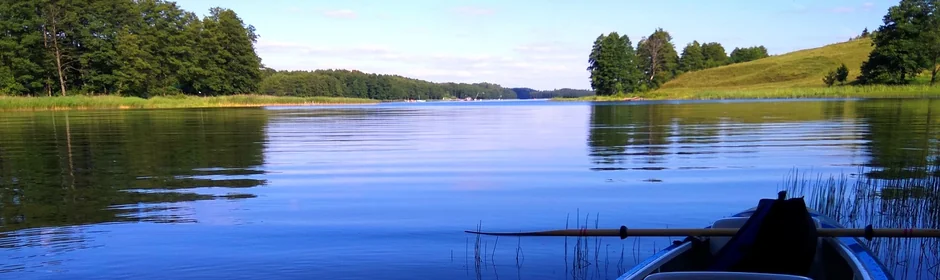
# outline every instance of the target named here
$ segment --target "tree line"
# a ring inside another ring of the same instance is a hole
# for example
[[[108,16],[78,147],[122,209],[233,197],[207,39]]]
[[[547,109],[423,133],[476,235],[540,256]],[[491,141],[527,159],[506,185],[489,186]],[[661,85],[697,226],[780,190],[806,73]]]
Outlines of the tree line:
[[[672,42],[672,36],[665,30],[658,28],[652,34],[643,38],[634,46],[630,38],[625,34],[621,35],[616,32],[601,35],[596,38],[588,58],[591,86],[597,95],[612,95],[622,93],[642,92],[654,89],[682,73],[711,68],[734,63],[745,62],[769,56],[764,46],[735,48],[729,56],[723,46],[716,42],[701,43],[694,41],[684,46],[680,56]]]
[[[279,71],[267,68],[263,72],[264,78],[260,85],[259,93],[263,94],[281,96],[324,96],[366,98],[381,100],[417,100],[454,98],[493,99],[516,99],[517,95],[513,90],[490,83],[436,83],[394,75],[372,74],[354,70]]]
[[[595,95],[594,91],[579,89],[565,88],[550,90],[537,90],[529,88],[511,88],[516,94],[519,99],[548,99],[557,97],[568,98],[575,98]]]
[[[861,84],[907,84],[922,73],[929,73],[931,86],[936,80],[940,67],[940,1],[934,0],[901,0],[898,5],[890,7],[883,19],[883,24],[875,31],[871,33],[873,48],[866,61],[861,65],[860,74],[857,78],[857,82]],[[863,35],[868,33],[866,29]]]
[[[145,97],[157,94],[178,93],[208,95],[246,93],[256,91],[261,78],[261,60],[256,54],[253,45],[258,37],[253,26],[244,24],[233,10],[212,7],[207,15],[201,18],[194,13],[185,11],[172,2],[157,0],[0,0],[0,81],[0,93],[19,95],[66,95],[71,93],[132,95]]]

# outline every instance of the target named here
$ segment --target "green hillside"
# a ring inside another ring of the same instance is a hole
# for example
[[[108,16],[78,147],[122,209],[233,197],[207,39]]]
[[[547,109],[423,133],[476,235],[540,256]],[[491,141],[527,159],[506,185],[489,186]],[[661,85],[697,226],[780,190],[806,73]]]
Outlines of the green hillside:
[[[774,89],[815,88],[824,87],[823,78],[827,72],[838,67],[841,63],[845,63],[849,70],[849,81],[854,81],[855,77],[859,75],[861,63],[866,60],[873,47],[869,38],[863,38],[847,42],[834,44],[812,49],[802,50],[743,63],[734,64],[703,70],[685,73],[666,83],[653,94],[657,96],[688,97],[706,92],[727,91],[731,92]]]

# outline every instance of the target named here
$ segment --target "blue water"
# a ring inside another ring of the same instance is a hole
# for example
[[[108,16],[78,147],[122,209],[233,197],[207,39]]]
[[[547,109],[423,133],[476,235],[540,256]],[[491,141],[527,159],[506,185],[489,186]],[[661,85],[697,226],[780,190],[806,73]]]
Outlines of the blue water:
[[[481,254],[475,251],[476,238],[463,230],[524,231],[562,228],[588,224],[592,227],[704,227],[714,220],[754,206],[759,198],[775,197],[785,176],[796,170],[824,174],[853,174],[863,166],[880,167],[893,159],[926,156],[929,151],[916,145],[899,155],[893,152],[909,133],[936,141],[932,132],[917,132],[935,125],[926,114],[934,103],[923,101],[812,100],[808,101],[644,102],[602,104],[537,101],[392,103],[375,105],[227,109],[10,113],[0,120],[0,167],[4,229],[0,227],[0,278],[13,279],[612,279],[642,258],[667,245],[671,238],[590,239],[586,267],[575,260],[575,239],[553,238],[481,238]],[[167,197],[155,193],[186,194]]]

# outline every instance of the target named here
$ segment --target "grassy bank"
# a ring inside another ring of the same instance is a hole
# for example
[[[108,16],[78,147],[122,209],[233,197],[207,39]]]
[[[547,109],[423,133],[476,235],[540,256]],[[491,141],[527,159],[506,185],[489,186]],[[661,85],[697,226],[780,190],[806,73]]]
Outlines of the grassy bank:
[[[285,97],[254,95],[235,95],[231,96],[205,97],[184,96],[156,97],[147,99],[132,97],[106,96],[78,96],[56,97],[0,97],[0,110],[4,111],[21,110],[58,110],[81,109],[135,109],[158,108],[199,108],[222,107],[241,107],[284,106],[293,105],[300,106],[309,105],[358,104],[377,103],[377,100],[337,97]]]
[[[657,100],[705,100],[728,99],[788,99],[811,98],[940,98],[940,86],[916,85],[896,86],[874,85],[872,86],[842,86],[824,87],[748,89],[714,89],[692,90],[664,90],[656,91],[642,97],[642,99]],[[590,96],[578,98],[557,98],[552,100],[561,101],[621,101],[630,100],[639,97],[634,95],[629,96],[618,95],[616,96]]]
[[[758,99],[821,98],[940,98],[940,86],[918,85],[891,86],[883,85],[872,85],[870,86],[844,86],[822,87],[792,88],[732,89],[675,90],[664,90],[653,92],[649,98],[654,99]]]

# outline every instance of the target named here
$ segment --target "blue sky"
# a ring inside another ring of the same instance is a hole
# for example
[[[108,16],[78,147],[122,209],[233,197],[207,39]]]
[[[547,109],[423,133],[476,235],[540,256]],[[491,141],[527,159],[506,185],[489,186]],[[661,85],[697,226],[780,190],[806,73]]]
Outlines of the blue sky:
[[[266,66],[281,70],[356,69],[366,72],[394,74],[438,82],[493,82],[509,87],[530,87],[538,89],[571,88],[590,88],[587,70],[587,56],[595,37],[613,31],[627,34],[635,43],[658,27],[670,32],[678,51],[692,40],[722,43],[728,52],[737,47],[765,45],[772,55],[844,41],[860,32],[863,28],[876,29],[888,8],[898,1],[838,0],[827,1],[785,0],[776,1],[728,0],[698,1],[554,0],[496,1],[362,0],[325,1],[321,0],[178,0],[178,4],[185,9],[204,16],[210,7],[219,6],[235,10],[246,23],[254,25],[261,36],[256,48]]]

